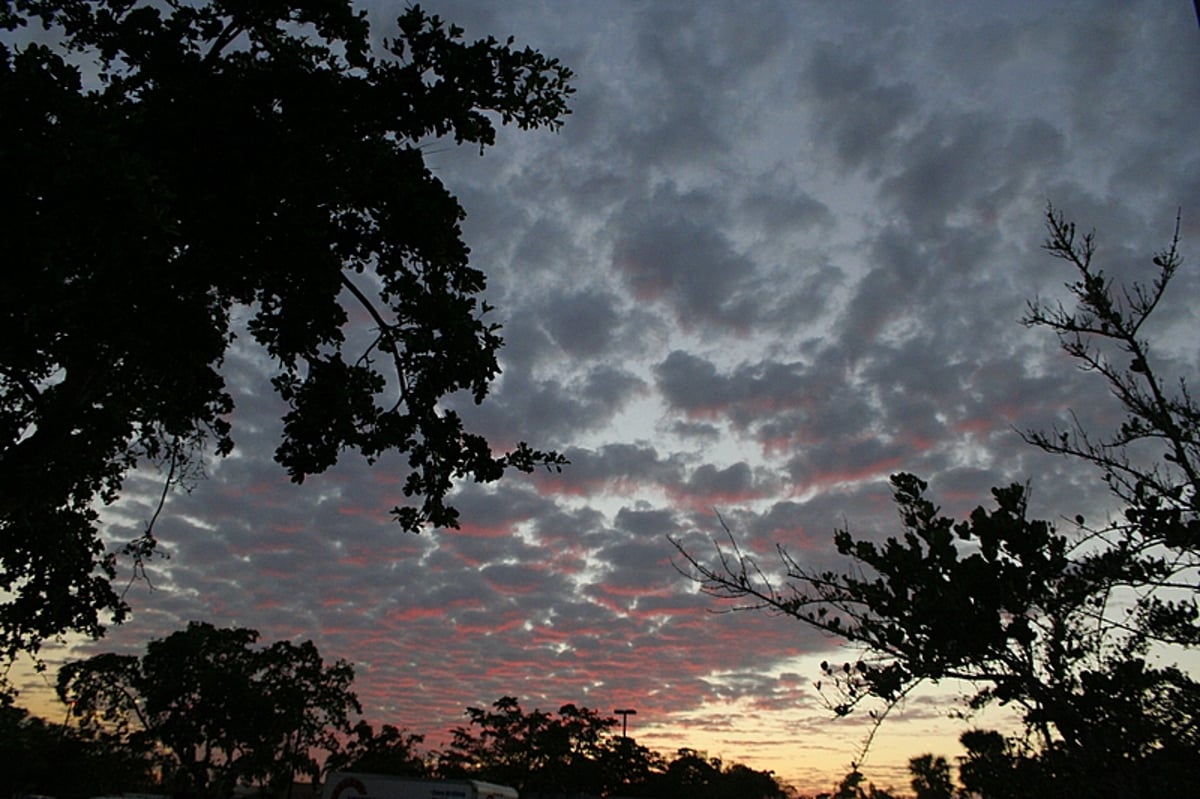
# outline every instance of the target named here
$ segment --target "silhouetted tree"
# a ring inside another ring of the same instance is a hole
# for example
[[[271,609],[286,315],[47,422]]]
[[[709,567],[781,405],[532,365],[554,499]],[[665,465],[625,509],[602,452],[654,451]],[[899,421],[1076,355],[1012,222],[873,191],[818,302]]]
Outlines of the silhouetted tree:
[[[429,771],[423,756],[416,749],[425,740],[423,735],[411,733],[385,723],[377,734],[369,723],[361,721],[353,728],[352,735],[345,745],[327,759],[324,771],[352,771],[399,776],[418,777],[427,776]]]
[[[596,788],[603,796],[654,797],[653,780],[665,770],[666,762],[661,755],[640,744],[633,738],[614,734],[608,737],[599,754],[599,781]]]
[[[337,734],[350,731],[349,715],[361,711],[350,688],[354,670],[343,660],[326,666],[311,641],[298,645],[283,641],[257,648],[257,631],[241,628],[218,628],[193,621],[187,629],[150,643],[143,657],[107,654],[65,664],[59,671],[57,690],[83,731],[108,730],[135,748],[161,747],[172,756],[174,773],[167,776],[172,789],[219,797],[227,796],[238,783],[289,787],[296,773],[318,777],[317,752],[338,750]]]
[[[36,794],[88,796],[101,792],[115,793],[137,790],[149,790],[153,785],[155,759],[152,752],[132,747],[102,731],[86,735],[77,730],[32,716],[25,709],[8,704],[0,704],[0,795],[13,796]]]
[[[783,799],[787,794],[771,772],[757,771],[738,763],[725,768],[720,760],[691,749],[681,749],[670,762],[630,738],[612,733],[618,721],[591,709],[570,704],[563,705],[556,715],[538,710],[525,712],[515,697],[502,697],[489,708],[468,708],[469,726],[454,729],[450,749],[439,754],[436,772],[441,777],[474,777],[517,787],[523,796],[561,796],[582,795],[652,797],[659,799]]]
[[[917,799],[952,799],[955,791],[949,762],[943,757],[927,754],[909,759],[909,769],[912,776],[911,785]]]
[[[1185,670],[1162,663],[1200,643],[1200,613],[1195,576],[1200,563],[1200,411],[1183,379],[1173,388],[1157,374],[1145,324],[1164,298],[1180,264],[1178,226],[1170,247],[1153,257],[1154,280],[1116,288],[1093,263],[1094,242],[1049,208],[1047,251],[1073,266],[1075,310],[1031,302],[1026,323],[1054,330],[1066,352],[1105,380],[1127,416],[1111,437],[1097,437],[1078,426],[1049,433],[1031,432],[1025,438],[1045,450],[1091,462],[1125,509],[1122,520],[1093,526],[1077,515],[1073,534],[1060,533],[1052,523],[1027,518],[1027,489],[1019,484],[993,490],[994,509],[978,508],[960,523],[944,516],[926,494],[927,484],[910,474],[892,476],[903,532],[878,545],[840,529],[833,538],[838,552],[853,562],[846,571],[813,571],[781,549],[781,574],[771,574],[740,549],[731,533],[713,565],[678,547],[692,573],[710,595],[786,615],[858,646],[861,655],[853,662],[821,665],[837,714],[847,714],[869,697],[884,701],[878,719],[920,683],[955,677],[982,686],[969,702],[973,710],[995,702],[1019,707],[1028,730],[1024,750],[997,748],[993,739],[976,737],[978,771],[967,771],[975,786],[986,773],[991,794],[1111,797],[1182,795],[1200,764],[1199,685]],[[997,784],[1012,777],[1013,791]]]
[[[1044,784],[1035,759],[1030,757],[1029,748],[1021,741],[1014,739],[1006,739],[1001,733],[990,730],[968,730],[959,738],[967,753],[961,760],[959,770],[959,780],[967,792],[976,793],[988,799],[1011,799],[1041,795],[1048,786]]]
[[[655,783],[655,790],[665,797],[700,797],[710,799],[715,790],[721,774],[722,761],[718,758],[709,758],[705,753],[689,748],[680,748],[673,759],[669,761],[663,774]]]
[[[454,728],[449,751],[443,754],[438,770],[445,776],[472,776],[516,787],[523,794],[556,795],[597,792],[603,777],[604,752],[617,719],[602,715],[597,711],[568,704],[561,707],[557,716],[537,709],[525,713],[516,697],[506,696],[494,702],[490,708],[468,708],[469,726]]]
[[[720,758],[711,757],[694,749],[682,748],[677,751],[674,759],[668,762],[664,771],[650,778],[647,795],[669,799],[783,799],[789,794],[775,778],[772,772],[755,770],[741,764],[725,766]]]
[[[856,768],[852,768],[843,778],[836,787],[833,793],[818,795],[818,799],[894,799],[891,793],[886,790],[878,788],[873,784],[867,782],[865,775]]]
[[[498,326],[485,320],[484,274],[470,266],[461,233],[462,207],[425,163],[421,145],[443,136],[484,149],[495,142],[495,123],[557,128],[567,112],[570,72],[554,59],[492,39],[463,43],[460,29],[409,6],[382,51],[374,50],[366,13],[347,0],[155,2],[151,0],[5,0],[0,8],[0,227],[7,262],[0,279],[0,654],[36,650],[43,639],[69,630],[100,636],[105,614],[121,621],[127,608],[111,586],[115,561],[98,537],[96,504],[115,501],[130,468],[159,463],[168,486],[181,479],[198,447],[228,455],[233,404],[219,368],[246,312],[248,333],[264,348],[275,371],[268,380],[288,406],[276,458],[295,482],[331,467],[347,448],[372,461],[391,451],[407,459],[404,493],[415,503],[392,510],[404,528],[456,524],[457,512],[444,501],[455,480],[494,481],[508,468],[557,467],[563,459],[525,446],[499,457],[441,401],[460,391],[480,403],[497,373]],[[148,557],[154,544],[152,521],[127,551],[137,559]],[[32,23],[47,30],[33,42],[5,33]]]
[[[773,772],[753,769],[742,764],[735,763],[725,768],[720,779],[723,795],[732,799],[743,797],[750,799],[785,799],[789,794],[776,778]]]

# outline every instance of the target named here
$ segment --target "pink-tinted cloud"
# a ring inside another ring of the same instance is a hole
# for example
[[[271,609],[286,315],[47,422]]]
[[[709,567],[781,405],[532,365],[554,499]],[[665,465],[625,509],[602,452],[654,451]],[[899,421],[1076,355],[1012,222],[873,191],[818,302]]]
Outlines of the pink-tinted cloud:
[[[1018,324],[1030,296],[1061,297],[1065,274],[1038,249],[1047,198],[1099,232],[1105,268],[1124,275],[1165,244],[1182,204],[1185,245],[1196,233],[1195,131],[1200,128],[1194,20],[1188,9],[1108,2],[1065,28],[1052,9],[975,4],[961,14],[883,4],[864,16],[841,5],[766,4],[751,14],[714,2],[620,7],[570,3],[552,13],[522,0],[498,4],[434,1],[432,8],[476,36],[511,34],[565,60],[579,75],[572,113],[560,136],[505,131],[486,158],[431,141],[426,156],[469,213],[462,225],[508,345],[501,353],[502,376],[482,406],[458,397],[446,403],[502,451],[523,440],[565,453],[571,466],[455,490],[461,529],[402,534],[388,512],[403,501],[404,458],[384,458],[372,469],[355,456],[296,487],[273,461],[282,407],[264,380],[274,365],[241,339],[223,369],[235,400],[236,457],[207,463],[208,478],[171,497],[157,527],[167,559],[150,563],[151,582],[130,585],[133,621],[77,652],[133,651],[197,618],[258,628],[265,640],[314,638],[325,657],[351,660],[369,720],[425,732],[437,746],[470,706],[517,694],[526,706],[638,707],[636,734],[664,747],[696,745],[828,790],[861,741],[857,719],[835,728],[790,658],[833,651],[839,645],[781,617],[727,613],[674,569],[669,535],[705,557],[723,537],[718,511],[746,553],[770,565],[777,543],[813,569],[843,565],[829,545],[835,527],[870,537],[897,531],[887,478],[897,470],[921,474],[949,514],[987,502],[990,486],[1030,479],[1043,516],[1109,507],[1091,473],[1029,451],[1014,431],[1069,422],[1070,414],[1108,430],[1118,419],[1099,386],[1058,354],[1056,343]],[[121,502],[105,511],[113,544],[138,534],[154,511],[161,475],[131,475]],[[1194,374],[1194,275],[1187,274],[1177,304],[1162,307],[1176,370]],[[926,738],[913,738],[910,751],[893,753],[893,774]],[[395,10],[364,3],[381,22]],[[1089,56],[1105,40],[1103,71]],[[927,724],[934,703],[912,714]],[[1178,98],[1166,118],[1160,98]]]

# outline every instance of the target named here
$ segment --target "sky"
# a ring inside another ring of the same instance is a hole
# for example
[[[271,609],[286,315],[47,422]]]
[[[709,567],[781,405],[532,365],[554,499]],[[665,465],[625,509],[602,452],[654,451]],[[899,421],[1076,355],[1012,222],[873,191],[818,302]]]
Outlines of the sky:
[[[728,611],[678,570],[670,537],[706,558],[724,519],[745,549],[769,562],[777,542],[805,565],[837,565],[830,541],[836,527],[879,538],[899,529],[886,480],[898,470],[921,475],[948,514],[986,504],[991,486],[1029,481],[1034,514],[1053,519],[1107,508],[1093,471],[1026,446],[1017,431],[1049,428],[1073,411],[1101,430],[1118,418],[1097,377],[1075,370],[1049,333],[1020,325],[1029,298],[1062,299],[1067,267],[1041,251],[1047,202],[1097,235],[1099,264],[1115,278],[1149,276],[1150,256],[1169,244],[1178,211],[1187,263],[1152,333],[1165,374],[1195,374],[1200,283],[1200,31],[1192,2],[582,2],[448,0],[421,4],[476,37],[512,35],[575,70],[573,110],[561,132],[504,130],[489,152],[427,142],[427,160],[468,211],[463,230],[505,336],[501,376],[482,407],[463,407],[469,423],[501,449],[525,440],[571,459],[563,474],[518,475],[456,492],[462,530],[404,534],[390,519],[404,473],[392,459],[369,467],[357,455],[296,487],[272,460],[283,409],[270,392],[265,355],[240,340],[224,367],[236,400],[234,452],[169,500],[156,528],[165,558],[127,589],[134,617],[100,642],[50,649],[50,662],[105,651],[135,652],[195,619],[259,629],[264,641],[313,639],[325,657],[352,661],[366,718],[423,733],[437,747],[468,708],[515,695],[525,708],[636,708],[629,734],[662,753],[684,746],[775,773],[800,788],[827,790],[857,756],[870,724],[858,717],[835,721],[814,688],[819,661],[853,654],[788,618]],[[946,685],[911,697],[880,730],[862,770],[874,783],[906,788],[906,759],[928,751],[954,757],[965,723],[949,717],[965,687]],[[142,474],[106,514],[114,540],[135,534],[152,514],[156,475]],[[401,3],[364,2],[379,36],[390,33]],[[41,677],[27,678],[27,695],[46,691]]]

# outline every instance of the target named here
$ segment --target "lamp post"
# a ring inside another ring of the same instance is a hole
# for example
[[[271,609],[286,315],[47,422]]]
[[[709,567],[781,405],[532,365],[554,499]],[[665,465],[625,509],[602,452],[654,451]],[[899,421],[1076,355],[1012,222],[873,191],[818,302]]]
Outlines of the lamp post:
[[[636,715],[637,711],[634,709],[615,709],[613,713],[622,717],[623,728],[622,737],[627,739],[627,731],[628,715]]]

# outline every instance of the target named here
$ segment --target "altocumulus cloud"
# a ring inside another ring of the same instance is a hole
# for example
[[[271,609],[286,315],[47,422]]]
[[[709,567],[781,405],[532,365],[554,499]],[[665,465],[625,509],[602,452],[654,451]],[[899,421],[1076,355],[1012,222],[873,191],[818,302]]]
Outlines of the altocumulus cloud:
[[[952,513],[985,501],[988,486],[1032,479],[1035,511],[1049,516],[1086,510],[1100,500],[1089,473],[1027,450],[1013,428],[1047,426],[1073,409],[1097,425],[1114,418],[1092,380],[1069,367],[1049,340],[1018,325],[1028,297],[1060,298],[1064,274],[1038,250],[1047,200],[1098,232],[1101,260],[1116,277],[1130,275],[1168,240],[1179,207],[1191,262],[1200,233],[1200,34],[1188,2],[936,3],[561,3],[436,0],[422,4],[476,36],[509,36],[561,58],[578,73],[575,112],[560,135],[504,131],[488,157],[431,144],[429,159],[469,212],[464,228],[506,337],[502,377],[482,407],[462,406],[469,421],[502,447],[523,440],[561,449],[574,462],[563,475],[536,475],[458,491],[464,529],[405,536],[387,518],[400,496],[404,465],[387,459],[371,468],[354,457],[298,488],[271,462],[281,410],[259,379],[260,353],[238,349],[225,365],[237,397],[236,452],[170,500],[157,529],[170,558],[128,589],[136,616],[102,642],[76,651],[132,650],[195,619],[257,627],[266,639],[313,638],[326,655],[352,660],[368,718],[425,732],[436,745],[466,707],[517,694],[526,706],[638,707],[638,740],[652,746],[696,745],[804,781],[833,776],[852,755],[860,726],[832,728],[808,681],[833,644],[765,615],[720,615],[671,564],[668,534],[701,548],[720,532],[714,508],[764,557],[778,540],[814,563],[832,562],[828,540],[835,525],[883,535],[896,527],[885,479],[899,469],[924,475]],[[1191,269],[1163,316],[1172,370],[1194,375],[1197,277]],[[154,475],[135,478],[112,515],[115,535],[137,530],[154,508]],[[934,735],[925,704],[894,728]],[[953,727],[920,749],[955,752]],[[384,30],[396,3],[364,3]],[[904,762],[876,761],[882,785]]]

